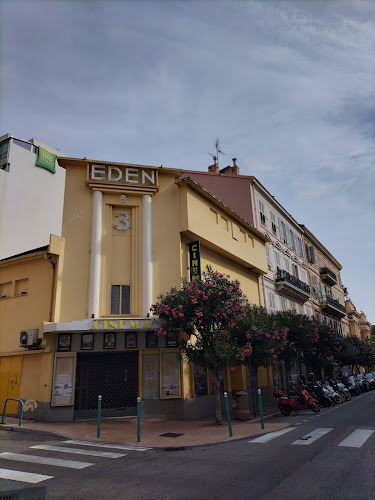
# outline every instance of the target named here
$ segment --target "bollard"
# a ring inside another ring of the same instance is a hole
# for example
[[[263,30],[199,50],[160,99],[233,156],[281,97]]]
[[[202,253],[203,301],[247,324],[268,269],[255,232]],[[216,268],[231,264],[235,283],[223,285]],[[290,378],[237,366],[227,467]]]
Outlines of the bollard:
[[[231,419],[230,415],[228,399],[227,392],[224,392],[224,399],[226,411],[226,414],[228,423],[229,433],[230,437],[232,437],[232,432]]]
[[[99,439],[100,435],[100,431],[101,415],[101,407],[102,397],[100,394],[98,397],[98,409],[97,426],[97,436]]]
[[[140,412],[141,414],[140,405],[140,397],[137,397],[137,442],[140,442]]]
[[[264,422],[263,415],[262,400],[261,389],[258,389],[258,398],[259,408],[261,423],[261,428],[264,429]]]

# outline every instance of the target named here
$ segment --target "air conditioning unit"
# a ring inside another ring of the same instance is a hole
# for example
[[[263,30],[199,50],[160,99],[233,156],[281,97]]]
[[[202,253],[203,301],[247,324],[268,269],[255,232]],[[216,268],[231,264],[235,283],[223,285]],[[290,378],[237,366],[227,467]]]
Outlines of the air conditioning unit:
[[[30,330],[25,330],[21,331],[20,336],[20,341],[19,346],[22,347],[28,348],[33,347],[38,347],[41,343],[42,339],[38,339],[39,331],[38,329],[28,329]]]

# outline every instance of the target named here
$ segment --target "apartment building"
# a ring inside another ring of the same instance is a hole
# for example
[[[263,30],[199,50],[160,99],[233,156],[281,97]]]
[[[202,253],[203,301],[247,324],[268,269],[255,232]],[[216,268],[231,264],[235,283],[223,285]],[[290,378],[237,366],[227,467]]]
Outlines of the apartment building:
[[[346,313],[345,300],[345,294],[341,279],[340,273],[342,266],[318,239],[302,224],[303,234],[303,243],[307,257],[308,267],[308,278],[311,289],[311,296],[314,318],[320,322],[333,325],[340,334],[344,335],[349,335],[349,330],[348,321]]]

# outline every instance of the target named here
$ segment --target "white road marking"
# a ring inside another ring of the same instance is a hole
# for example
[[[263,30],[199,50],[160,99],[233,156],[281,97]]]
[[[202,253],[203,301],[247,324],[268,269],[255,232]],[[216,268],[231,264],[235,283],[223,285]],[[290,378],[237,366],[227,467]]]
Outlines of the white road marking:
[[[311,444],[332,430],[334,429],[332,428],[318,428],[313,431],[307,434],[300,439],[293,442],[292,445],[309,445]]]
[[[249,441],[247,442],[252,443],[264,443],[269,441],[286,433],[295,429],[294,427],[291,427],[283,429],[277,431],[271,432]]]
[[[123,445],[107,443],[107,444],[92,442],[86,441],[72,440],[63,441],[66,443],[87,446],[109,448],[125,450],[132,451],[142,451],[152,450],[152,448],[142,447],[133,446],[129,445]]]
[[[0,469],[0,479],[5,479],[35,484],[48,479],[51,479],[55,476],[50,476],[46,475],[38,474],[6,469]]]
[[[38,449],[67,453],[78,454],[84,455],[101,457],[108,458],[119,458],[127,455],[124,454],[92,450],[85,450],[74,448],[46,445],[36,445],[29,448]]]
[[[342,446],[349,447],[359,448],[366,442],[369,437],[373,434],[374,430],[362,429],[357,429],[351,433],[348,437],[341,442],[338,446]]]
[[[64,467],[76,469],[82,469],[94,465],[93,463],[84,462],[67,460],[59,459],[48,457],[44,457],[32,455],[19,454],[15,453],[3,452],[5,453],[0,453],[0,459],[4,459],[17,461],[24,462],[30,462],[32,463],[48,465]]]

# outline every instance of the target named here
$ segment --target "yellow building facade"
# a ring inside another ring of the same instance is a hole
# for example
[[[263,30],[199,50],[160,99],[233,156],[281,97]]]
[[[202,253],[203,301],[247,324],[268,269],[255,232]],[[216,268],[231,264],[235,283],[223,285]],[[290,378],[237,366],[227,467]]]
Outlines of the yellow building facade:
[[[209,264],[215,269],[239,280],[243,291],[251,303],[260,305],[259,276],[267,273],[266,238],[256,229],[190,178],[180,178],[180,170],[67,158],[60,158],[58,163],[66,169],[62,238],[51,236],[50,246],[0,262],[0,284],[4,298],[0,302],[1,325],[0,332],[1,405],[7,397],[17,397],[26,402],[24,417],[45,420],[69,420],[96,416],[98,395],[102,395],[102,414],[110,416],[135,415],[137,398],[141,397],[142,417],[192,418],[213,414],[214,402],[207,374],[178,358],[177,338],[154,335],[159,326],[158,320],[151,315],[150,308],[158,295],[181,283],[181,278],[189,278],[189,259],[188,244],[194,241],[200,242],[201,269]],[[244,367],[231,374],[223,373],[223,383],[227,392],[248,387],[247,371]],[[21,340],[27,342],[25,332],[34,341],[21,347]],[[15,404],[9,402],[9,408],[15,413]]]

